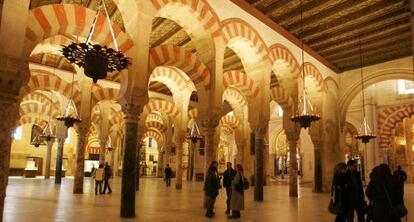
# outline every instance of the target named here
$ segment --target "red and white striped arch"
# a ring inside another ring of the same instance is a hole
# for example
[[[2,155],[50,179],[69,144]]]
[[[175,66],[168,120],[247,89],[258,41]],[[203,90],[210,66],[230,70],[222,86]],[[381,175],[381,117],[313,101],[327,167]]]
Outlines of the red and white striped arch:
[[[102,120],[102,117],[100,112],[92,112],[91,117],[91,123],[96,124],[94,125],[99,126]]]
[[[226,125],[232,128],[233,129],[237,128],[239,125],[239,121],[235,116],[227,115],[226,115],[221,118],[220,122],[223,126]]]
[[[150,69],[151,73],[157,66],[174,66],[178,68],[184,72],[192,81],[194,85],[199,86],[199,85],[203,86],[204,90],[209,90],[210,86],[210,71],[204,64],[195,54],[185,50],[185,48],[174,45],[161,45],[150,49]]]
[[[323,92],[327,92],[327,87],[324,80],[322,75],[318,69],[312,63],[308,62],[304,63],[304,70],[305,74],[304,76],[306,80],[306,77],[311,77],[315,82],[315,86],[318,91]],[[301,70],[298,77],[301,78],[303,77],[302,70]],[[313,87],[308,87],[309,89]]]
[[[75,4],[55,4],[51,5],[46,5],[41,7],[33,8],[30,12],[28,20],[28,24],[26,29],[25,50],[25,55],[29,56],[35,46],[47,38],[55,35],[76,36],[81,36],[86,38],[89,32],[95,16],[96,12],[88,8]],[[97,19],[95,30],[92,41],[102,44],[112,46],[112,39],[108,23],[105,17],[101,13]],[[118,27],[114,23],[112,25],[120,51],[125,52],[133,46],[132,40]]]
[[[167,128],[166,125],[160,122],[156,121],[149,121],[145,122],[145,127],[146,125],[147,129],[157,129],[160,133],[165,132]]]
[[[272,99],[280,105],[284,111],[292,109],[294,104],[293,101],[293,100],[285,89],[281,87],[272,87],[271,89],[271,93]]]
[[[190,109],[188,112],[188,119],[190,119],[188,120],[195,119],[198,117],[198,109],[196,108],[192,108],[194,109]]]
[[[157,10],[161,10],[164,8],[170,7],[172,13],[176,13],[174,6],[175,7],[183,7],[197,18],[200,22],[206,31],[211,34],[211,36],[215,38],[217,37],[221,37],[221,33],[219,19],[218,17],[206,0],[183,0],[179,1],[175,0],[151,0],[152,4]],[[185,21],[180,22],[186,22]],[[192,24],[195,25],[197,24]]]
[[[121,126],[124,122],[124,114],[120,111],[118,112],[113,112],[110,114],[109,125],[111,126],[121,124]]]
[[[58,101],[54,102],[49,97],[44,94],[37,92],[27,94],[24,98],[22,98],[20,103],[23,104],[23,103],[27,103],[35,101],[39,102],[43,104],[49,103],[52,104],[53,108],[54,109],[58,110],[60,109]]]
[[[406,105],[390,107],[385,108],[378,116],[378,121],[379,143],[379,148],[383,149],[388,148],[391,146],[391,141],[390,141],[392,133],[392,131],[395,127],[397,123],[403,121],[404,118],[411,117],[414,113],[414,104],[408,104],[410,105]]]
[[[148,137],[150,137],[156,140],[158,144],[159,141],[160,143],[161,136],[162,135],[158,132],[154,130],[147,130],[143,135],[141,140],[143,140]]]
[[[222,125],[221,128],[222,132],[228,135],[229,135],[233,134],[234,130],[233,128],[227,125]]]
[[[20,111],[19,109],[20,116],[24,116],[24,115],[32,113],[33,114],[42,114],[51,115],[51,117],[56,117],[60,114],[60,110],[59,109],[55,109],[50,103],[35,103],[31,102],[33,103],[25,103],[20,105]]]
[[[223,93],[223,100],[225,100],[229,102],[233,109],[238,109],[236,108],[241,107],[248,104],[246,99],[238,89],[233,87],[228,87]]]
[[[150,100],[144,107],[144,112],[149,113],[156,111],[165,113],[166,115],[174,119],[175,118],[180,115],[180,111],[178,110],[174,104],[168,101],[163,100],[159,99],[150,99]]]
[[[241,91],[248,101],[250,101],[256,98],[260,91],[260,90],[252,79],[251,79],[244,73],[236,70],[232,70],[232,71],[225,72],[223,75],[223,83],[226,89],[230,86],[237,88],[240,92]]]
[[[291,78],[297,77],[300,73],[300,66],[298,62],[288,48],[281,44],[273,44],[269,49],[269,58],[274,68],[277,64],[275,62],[282,61],[289,65],[287,66],[290,68]],[[286,79],[286,77],[282,76],[276,76],[280,79]],[[277,69],[275,70],[276,75],[278,74]]]
[[[196,89],[193,83],[185,73],[176,67],[172,66],[157,66],[152,72],[149,79],[149,84],[152,82],[160,82],[167,86],[173,94],[183,89],[187,88],[191,91],[196,91]]]
[[[24,98],[28,94],[33,92],[36,90],[53,90],[58,92],[62,95],[68,98],[70,97],[71,89],[71,84],[54,75],[41,73],[35,70],[31,70],[32,74],[27,84],[21,88],[20,93],[20,98]],[[77,105],[79,102],[81,97],[79,89],[77,85],[78,84],[74,84],[73,90],[73,94],[72,98]]]
[[[92,104],[93,105],[103,100],[116,100],[119,93],[119,89],[111,88],[101,88],[93,91],[91,96]]]
[[[267,47],[260,35],[250,24],[243,20],[238,18],[231,18],[225,20],[221,22],[222,26],[222,32],[225,40],[229,47],[233,49],[242,60],[243,64],[250,63],[259,63],[267,59],[268,54]],[[255,53],[244,51],[249,47],[238,47],[237,42],[240,43],[247,44]]]
[[[42,127],[42,128],[46,126],[47,122],[47,121],[43,119],[38,117],[28,116],[23,116],[19,119],[18,124],[18,125],[31,124],[35,124]]]
[[[164,121],[161,115],[161,114],[153,112],[147,115],[149,116],[146,117],[146,121],[156,121],[162,123],[164,123]]]

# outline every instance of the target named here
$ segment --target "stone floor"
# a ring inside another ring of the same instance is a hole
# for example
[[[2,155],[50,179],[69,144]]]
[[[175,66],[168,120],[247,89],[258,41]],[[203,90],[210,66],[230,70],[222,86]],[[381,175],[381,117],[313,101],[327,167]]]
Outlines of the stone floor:
[[[23,179],[11,178],[8,185],[4,216],[4,222],[24,222],[75,221],[79,222],[86,221],[114,222],[119,221],[145,221],[158,222],[183,221],[188,222],[211,221],[233,221],[225,217],[225,191],[221,189],[215,209],[217,216],[213,219],[204,218],[204,210],[202,206],[203,193],[201,182],[184,182],[182,190],[178,191],[172,187],[166,188],[160,178],[145,178],[141,180],[141,190],[136,194],[137,200],[136,211],[137,217],[133,219],[123,219],[119,218],[120,192],[120,179],[116,178],[113,182],[113,193],[109,195],[101,195],[95,196],[92,190],[91,182],[88,177],[85,182],[85,192],[82,196],[72,194],[73,179],[64,179],[61,186],[54,185],[53,180],[35,179]],[[265,199],[263,203],[253,202],[253,189],[251,188],[245,193],[245,202],[246,210],[242,212],[242,218],[235,221],[255,221],[259,222],[276,221],[286,222],[290,221],[317,222],[333,221],[334,217],[327,212],[327,207],[329,200],[329,194],[314,194],[309,187],[300,187],[300,198],[289,198],[287,185],[272,185],[265,187]],[[409,212],[414,212],[414,185],[406,185],[406,202]]]

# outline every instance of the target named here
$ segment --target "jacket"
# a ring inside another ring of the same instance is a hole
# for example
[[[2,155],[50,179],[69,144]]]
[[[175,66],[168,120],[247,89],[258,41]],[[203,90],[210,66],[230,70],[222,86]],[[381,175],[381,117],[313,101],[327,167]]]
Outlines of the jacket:
[[[95,181],[103,181],[104,177],[104,170],[103,168],[99,168],[95,170],[95,174],[94,175]]]
[[[232,184],[232,181],[235,176],[237,172],[236,170],[232,169],[228,169],[224,171],[223,178],[223,186],[226,188],[230,188]]]
[[[209,197],[216,197],[218,194],[218,190],[220,185],[219,182],[219,178],[217,177],[215,168],[210,168],[208,171],[208,173],[205,181],[204,186],[205,195]]]
[[[231,197],[230,202],[230,209],[236,211],[244,210],[244,192],[238,192],[236,188],[237,185],[240,181],[240,179],[243,184],[244,182],[244,177],[242,173],[236,171],[237,174],[234,177],[234,178],[231,183],[232,189]]]

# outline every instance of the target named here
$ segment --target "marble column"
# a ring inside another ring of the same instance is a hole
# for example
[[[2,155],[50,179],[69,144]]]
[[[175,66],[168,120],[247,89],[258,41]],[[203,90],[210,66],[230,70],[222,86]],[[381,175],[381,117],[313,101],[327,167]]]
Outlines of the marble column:
[[[56,161],[55,178],[55,184],[61,184],[62,178],[63,157],[63,154],[65,138],[58,138],[57,141],[57,152]]]
[[[6,189],[8,181],[9,168],[10,154],[11,150],[12,136],[16,121],[17,121],[19,112],[19,106],[17,100],[17,94],[11,94],[7,92],[0,92],[0,107],[2,108],[2,112],[0,112],[0,116],[2,120],[0,123],[0,222],[3,217],[4,201],[6,194]]]
[[[237,151],[236,164],[240,164],[244,165],[244,142],[237,142]]]
[[[163,158],[164,156],[162,152],[161,153],[161,149],[160,152],[158,154],[157,175],[157,177],[161,178],[163,177],[163,173],[164,165],[163,167],[164,162],[164,158]]]
[[[210,119],[208,120],[203,120],[201,123],[205,139],[204,156],[205,161],[204,164],[204,175],[206,175],[208,168],[212,161],[216,160],[215,155],[215,145],[214,141],[215,135],[215,131],[219,121],[215,119]]]
[[[104,164],[105,162],[105,157],[107,142],[108,141],[104,140],[101,139],[99,143],[100,144],[99,157],[99,162],[100,164]]]
[[[412,159],[413,135],[412,129],[413,125],[413,121],[411,121],[411,118],[408,118],[403,121],[405,137],[406,142],[405,151],[405,158],[406,160],[404,162],[405,164],[406,165],[401,167],[405,168],[407,175],[407,181],[408,183],[412,183],[413,181],[413,172]]]
[[[321,140],[312,140],[314,147],[314,177],[313,188],[313,192],[317,193],[321,193],[323,192],[322,173],[322,155],[323,141]]]
[[[182,185],[183,169],[183,147],[185,139],[183,134],[178,134],[175,139],[176,151],[176,183],[175,185],[176,189],[182,189]]]
[[[270,155],[269,153],[269,174],[271,178],[274,178],[276,174],[275,163],[276,157],[277,157],[275,153],[271,153]]]
[[[254,132],[255,130],[255,160],[254,187],[254,200],[257,201],[263,201],[263,197],[264,175],[264,148],[265,150],[264,144],[264,140],[265,134],[267,127],[265,126],[261,126],[259,127],[255,127]]]
[[[299,134],[297,133],[288,133],[287,131],[286,135],[289,145],[289,155],[290,159],[289,174],[289,196],[294,197],[298,197],[298,171],[297,150],[297,143],[299,138]]]
[[[376,145],[376,140],[374,139],[369,141],[371,142],[366,144],[360,143],[360,146],[366,148],[365,152],[364,153],[366,154],[365,159],[366,164],[365,171],[365,173],[366,177],[377,164],[377,157],[378,153]],[[365,106],[366,120],[373,133],[376,135],[376,104],[372,104],[372,102],[368,103],[370,104],[365,104]]]
[[[115,155],[116,149],[115,147],[109,152],[111,152],[110,155],[111,159],[110,157],[110,165],[115,173]]]
[[[54,139],[49,140],[51,141],[47,141],[47,150],[46,155],[45,172],[45,179],[49,179],[50,177],[51,158],[52,156],[52,150],[54,142]]]
[[[78,194],[83,194],[84,169],[85,155],[85,151],[87,143],[87,135],[89,130],[89,126],[86,124],[84,124],[80,123],[77,127],[77,132],[78,136],[77,137],[76,158],[75,167],[74,180],[73,193]]]
[[[139,105],[133,104],[128,104],[124,107],[125,119],[125,129],[123,160],[122,174],[121,197],[121,201],[120,216],[124,218],[131,218],[135,217],[135,198],[137,171],[137,136],[139,115],[142,109]]]

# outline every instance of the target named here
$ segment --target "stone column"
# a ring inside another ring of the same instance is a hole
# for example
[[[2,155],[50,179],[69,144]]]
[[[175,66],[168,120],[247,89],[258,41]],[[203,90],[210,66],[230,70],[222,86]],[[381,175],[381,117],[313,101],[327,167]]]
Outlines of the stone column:
[[[312,141],[314,145],[314,177],[313,188],[313,192],[317,193],[321,193],[323,192],[322,171],[322,157],[323,141],[321,140],[312,140]]]
[[[54,142],[54,139],[51,139],[51,140],[47,142],[47,150],[46,155],[45,172],[45,179],[49,179],[50,177],[50,168],[51,164],[52,150]]]
[[[377,159],[379,159],[375,156],[379,154],[378,153],[376,145],[376,140],[370,140],[370,142],[366,144],[360,143],[360,145],[366,149],[364,153],[366,154],[365,159],[366,164],[365,169],[365,173],[366,179],[370,179],[369,178],[368,176],[371,171],[377,164]],[[376,105],[374,104],[370,101],[369,104],[365,104],[366,120],[373,133],[376,135]]]
[[[203,133],[205,137],[205,141],[204,156],[205,160],[204,165],[204,176],[205,176],[208,170],[210,163],[216,159],[215,156],[215,145],[214,140],[216,127],[218,126],[219,121],[215,119],[208,119],[206,120],[202,120],[201,122]]]
[[[269,154],[269,174],[271,178],[274,178],[276,174],[274,173],[276,172],[275,165],[276,153],[273,153]]]
[[[123,108],[125,115],[125,129],[123,160],[122,174],[121,197],[121,201],[120,216],[124,218],[131,218],[135,217],[135,198],[137,171],[137,136],[139,115],[142,109],[139,105],[133,104],[126,104]]]
[[[182,179],[183,169],[182,171],[183,150],[184,140],[185,142],[184,134],[176,134],[175,142],[176,148],[176,189],[182,189]]]
[[[106,140],[101,139],[99,142],[100,146],[99,157],[99,162],[100,164],[104,164],[105,162],[105,157],[107,142]]]
[[[244,165],[244,141],[237,141],[237,151],[236,164],[240,164]]]
[[[77,132],[78,136],[77,139],[76,156],[75,169],[74,180],[73,193],[78,194],[83,194],[84,169],[85,155],[85,151],[87,143],[87,136],[89,129],[89,128],[88,124],[84,124],[80,123],[77,127]]]
[[[164,156],[162,152],[161,153],[161,149],[158,154],[158,162],[157,173],[157,177],[161,178],[163,177],[163,173],[164,165],[163,167],[164,162],[163,158]]]
[[[111,150],[110,158],[111,157],[110,161],[110,165],[115,173],[115,157],[116,147],[112,147],[114,148]]]
[[[255,162],[254,185],[254,200],[257,201],[263,201],[263,197],[264,175],[264,143],[264,139],[267,127],[268,126],[258,126],[254,128],[255,136],[255,158],[256,158]]]
[[[65,138],[58,138],[57,141],[57,152],[56,161],[55,178],[55,184],[61,184],[62,178],[63,157],[63,154]]]
[[[403,121],[404,127],[405,138],[406,142],[405,151],[405,160],[406,158],[405,162],[404,160],[405,166],[401,166],[406,169],[407,175],[407,181],[408,183],[412,183],[413,181],[413,173],[412,160],[413,134],[412,129],[413,123],[411,120],[411,118],[408,118]]]
[[[299,138],[299,134],[294,132],[286,132],[286,136],[289,144],[289,154],[290,158],[289,175],[289,196],[294,197],[298,197],[298,173],[297,152],[297,142]]]
[[[0,116],[2,121],[0,121],[0,222],[3,217],[4,201],[6,194],[6,189],[8,181],[9,168],[10,154],[11,148],[12,136],[16,121],[17,121],[19,112],[19,106],[17,100],[17,93],[13,94],[3,90],[1,90],[0,95],[0,106],[3,112],[0,112]]]

